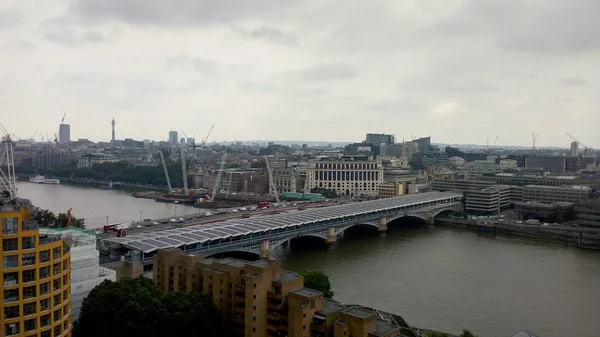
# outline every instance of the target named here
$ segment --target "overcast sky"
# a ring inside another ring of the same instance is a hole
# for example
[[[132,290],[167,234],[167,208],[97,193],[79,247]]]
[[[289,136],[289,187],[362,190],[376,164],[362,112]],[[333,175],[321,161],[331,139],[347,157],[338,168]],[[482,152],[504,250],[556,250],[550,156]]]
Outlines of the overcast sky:
[[[589,0],[235,0],[0,0],[0,123],[20,138],[29,138],[37,128],[54,135],[64,112],[71,127],[71,139],[109,140],[111,131],[110,120],[116,118],[117,139],[127,138],[164,140],[171,128],[202,139],[214,122],[213,141],[238,139],[360,141],[367,132],[395,134],[399,139],[431,135],[433,142],[484,144],[499,135],[498,145],[531,145],[532,131],[538,132],[538,145],[569,146],[568,131],[586,145],[600,147],[600,0]]]

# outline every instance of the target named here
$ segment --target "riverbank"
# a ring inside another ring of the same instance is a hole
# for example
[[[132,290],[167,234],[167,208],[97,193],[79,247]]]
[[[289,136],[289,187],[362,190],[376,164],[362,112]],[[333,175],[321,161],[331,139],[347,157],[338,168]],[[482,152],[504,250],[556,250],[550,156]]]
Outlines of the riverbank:
[[[500,235],[524,237],[561,243],[573,247],[584,249],[600,250],[600,229],[580,227],[564,226],[511,224],[498,222],[485,222],[469,219],[440,218],[435,220],[435,225],[467,229],[482,233],[488,233],[492,235]]]
[[[124,182],[120,182],[111,184],[111,181],[89,179],[83,178],[74,178],[54,176],[46,176],[46,178],[59,179],[61,184],[77,186],[85,186],[104,189],[116,189],[128,191],[151,191],[168,192],[168,187],[164,186],[144,185]],[[17,175],[18,181],[29,182],[29,175],[20,174]]]

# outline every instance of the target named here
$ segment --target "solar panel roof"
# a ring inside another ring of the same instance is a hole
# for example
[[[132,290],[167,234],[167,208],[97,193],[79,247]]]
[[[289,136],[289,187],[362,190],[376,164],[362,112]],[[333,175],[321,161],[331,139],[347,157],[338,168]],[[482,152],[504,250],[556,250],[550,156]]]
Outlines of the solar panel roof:
[[[460,194],[449,192],[430,192],[425,193],[354,203],[309,209],[297,212],[283,213],[245,219],[235,219],[209,224],[201,224],[161,231],[145,232],[118,238],[117,237],[102,239],[107,242],[120,244],[127,247],[145,252],[150,252],[157,249],[171,247],[176,247],[186,244],[201,243],[218,238],[228,238],[233,236],[249,234],[253,232],[262,232],[272,229],[291,227],[319,221],[324,221],[344,216],[351,216],[415,204],[451,198],[461,197]]]

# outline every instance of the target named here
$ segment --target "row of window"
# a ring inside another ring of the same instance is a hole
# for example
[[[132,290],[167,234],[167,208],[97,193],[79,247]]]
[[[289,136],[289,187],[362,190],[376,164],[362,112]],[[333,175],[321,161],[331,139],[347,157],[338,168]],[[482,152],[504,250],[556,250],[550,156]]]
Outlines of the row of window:
[[[21,266],[23,267],[35,265],[39,262],[40,263],[45,263],[50,261],[50,250],[46,250],[44,251],[40,251],[37,257],[35,252],[29,253],[25,253],[21,254]],[[18,254],[3,256],[3,268],[6,269],[11,268],[15,268],[19,267],[19,260]],[[61,247],[55,247],[52,253],[54,260],[59,259],[61,255]],[[69,268],[67,260],[63,261],[64,266],[63,269]],[[10,240],[14,240],[12,239],[5,239],[2,241]]]
[[[51,337],[53,331],[55,337],[59,336],[70,328],[70,324],[68,320],[65,320],[62,325],[58,325],[51,329],[46,330],[41,332],[40,337]],[[4,336],[10,336],[22,334],[21,333],[20,323],[9,323],[4,325]],[[24,325],[23,331],[24,333],[36,331],[37,329],[37,320],[35,319],[25,320]],[[40,328],[49,327],[49,319],[46,321],[40,320]],[[31,336],[37,336],[36,334]]]
[[[2,218],[2,234],[4,235],[17,234],[18,232],[18,219],[17,217],[14,217],[10,218]]]
[[[12,319],[21,317],[20,307],[18,304],[13,306],[6,306],[4,309],[4,319]],[[52,315],[53,321],[57,322],[69,314],[69,305],[67,304],[61,308],[56,308]],[[32,302],[30,303],[23,304],[23,317],[37,314],[37,302]],[[54,307],[69,299],[67,292],[65,291],[64,293],[55,295],[53,299],[54,303]],[[50,310],[50,299],[46,298],[39,301],[40,313]],[[40,317],[41,319],[42,327],[50,324],[50,314],[48,313]],[[47,321],[47,325],[43,323]]]
[[[378,164],[374,163],[317,163],[316,165],[317,169],[339,169],[354,170],[377,169]]]
[[[12,238],[10,239],[3,239],[2,242],[2,251],[5,252],[15,251],[19,250],[18,243],[18,238]],[[23,237],[21,240],[21,249],[23,250],[30,249],[34,249],[36,246],[35,240],[35,236],[32,236],[28,237]]]
[[[39,296],[49,295],[50,291],[50,282],[46,282],[39,284],[39,290],[36,285],[29,286],[23,287],[21,293],[19,288],[13,289],[4,289],[4,303],[7,303],[21,300],[26,300],[36,298]],[[54,293],[61,290],[65,286],[69,285],[68,275],[65,275],[61,278],[57,278],[52,281],[52,292]],[[66,290],[62,293],[66,296]],[[58,303],[62,302],[59,298]],[[61,294],[57,294],[56,296]]]

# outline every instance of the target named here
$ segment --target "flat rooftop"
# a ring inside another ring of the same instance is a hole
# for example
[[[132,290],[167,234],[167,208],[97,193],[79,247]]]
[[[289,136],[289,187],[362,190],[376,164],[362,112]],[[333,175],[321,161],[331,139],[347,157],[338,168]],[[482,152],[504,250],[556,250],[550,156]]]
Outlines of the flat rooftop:
[[[344,309],[344,306],[337,302],[333,300],[329,299],[324,299],[323,308],[316,312],[322,315],[327,315],[340,311]]]
[[[344,310],[343,313],[348,315],[362,319],[364,319],[375,314],[371,311],[363,308],[357,307],[351,307],[349,308]]]
[[[392,331],[398,329],[399,327],[390,322],[384,320],[378,319],[376,321],[376,327],[375,331],[371,333],[372,335],[377,336],[384,336],[388,334]]]
[[[313,289],[307,288],[303,288],[290,292],[292,293],[300,296],[307,297],[312,297],[323,293],[321,292]]]

